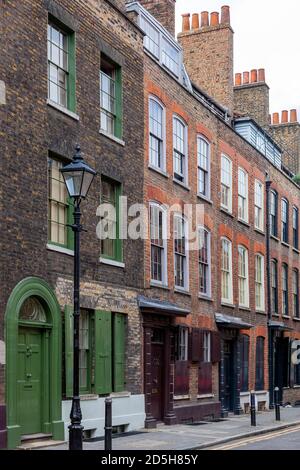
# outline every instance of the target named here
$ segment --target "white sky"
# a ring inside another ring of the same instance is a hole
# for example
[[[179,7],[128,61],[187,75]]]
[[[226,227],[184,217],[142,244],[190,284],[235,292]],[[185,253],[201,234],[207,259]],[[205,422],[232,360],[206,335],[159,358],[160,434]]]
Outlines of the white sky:
[[[181,31],[181,13],[198,13],[202,11],[221,11],[221,5],[229,5],[231,12],[231,24],[235,33],[234,39],[235,45],[234,72],[242,72],[257,68],[266,68],[266,81],[270,88],[270,112],[280,112],[285,109],[298,108],[298,120],[300,120],[300,40],[299,35],[300,23],[300,0],[240,0],[177,0],[176,6],[177,22],[177,32]]]

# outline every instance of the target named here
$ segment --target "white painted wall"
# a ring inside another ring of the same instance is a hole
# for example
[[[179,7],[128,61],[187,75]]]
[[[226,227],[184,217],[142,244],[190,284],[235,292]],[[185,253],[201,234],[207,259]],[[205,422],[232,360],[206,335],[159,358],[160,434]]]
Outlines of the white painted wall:
[[[258,402],[266,402],[266,409],[269,409],[269,392],[267,391],[257,391],[255,392],[256,396],[256,409],[258,409]],[[240,397],[241,408],[244,410],[244,404],[246,404],[248,403],[250,407],[250,392],[241,392]]]
[[[115,396],[112,393],[112,410],[113,418],[112,422],[113,426],[127,425],[126,431],[132,431],[140,429],[144,427],[145,415],[145,404],[144,395],[138,395],[122,394]],[[82,424],[85,430],[92,430],[91,438],[104,436],[105,414],[105,398],[101,397],[88,397],[81,400],[82,418],[83,416]],[[71,400],[66,400],[62,402],[62,419],[65,424],[65,439],[68,440],[68,427],[70,423],[69,417],[71,408]]]

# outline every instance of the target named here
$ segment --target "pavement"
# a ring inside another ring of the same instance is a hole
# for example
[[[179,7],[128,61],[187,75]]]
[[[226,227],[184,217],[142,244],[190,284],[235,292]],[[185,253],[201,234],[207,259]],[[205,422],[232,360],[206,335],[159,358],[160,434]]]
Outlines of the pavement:
[[[159,425],[155,430],[150,430],[142,429],[135,433],[126,434],[113,438],[112,444],[113,450],[182,450],[205,449],[235,440],[264,434],[289,428],[300,425],[300,407],[290,408],[281,408],[281,422],[275,421],[275,411],[269,411],[257,413],[257,427],[251,427],[249,415],[231,416],[227,419],[216,422],[203,422],[195,423],[191,425],[183,424],[169,426],[163,425]],[[89,442],[84,442],[84,450],[104,450],[104,440]],[[39,447],[43,450],[67,450],[67,443],[48,447]]]

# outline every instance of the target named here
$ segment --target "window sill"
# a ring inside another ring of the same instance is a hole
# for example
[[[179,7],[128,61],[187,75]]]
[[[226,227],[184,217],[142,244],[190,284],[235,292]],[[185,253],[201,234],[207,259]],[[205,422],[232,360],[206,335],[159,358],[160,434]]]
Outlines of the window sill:
[[[122,262],[117,261],[104,258],[100,257],[99,261],[100,261],[101,264],[109,265],[115,267],[121,268],[125,268],[125,264]]]
[[[173,397],[174,401],[186,400],[190,399],[190,395],[178,395]]]
[[[272,317],[273,316],[277,318],[279,318],[280,315],[277,313],[272,313]]]
[[[250,395],[250,392],[248,391],[246,392],[240,392],[240,397],[246,397]]]
[[[117,137],[113,135],[108,133],[105,131],[101,129],[99,130],[99,134],[100,134],[104,136],[110,140],[124,147],[125,146],[125,142]]]
[[[282,318],[287,319],[291,319],[291,317],[287,315],[282,315]]]
[[[298,389],[300,388],[300,385],[297,384],[292,387]]]
[[[300,250],[294,247],[292,248],[295,253],[300,254]]]
[[[277,242],[280,242],[279,238],[273,235],[270,235],[270,238]]]
[[[197,399],[202,399],[213,398],[216,396],[213,394],[198,394],[197,397]]]
[[[80,399],[81,401],[98,400],[99,396],[95,394],[80,394]]]
[[[290,248],[290,245],[287,243],[283,241],[281,241],[281,244],[286,247],[289,248]]]
[[[68,116],[77,121],[79,121],[79,116],[75,113],[52,101],[48,99],[47,100],[47,105],[51,107]]]
[[[255,313],[258,314],[263,315],[267,315],[267,313],[265,311],[261,310],[256,310]]]
[[[264,236],[265,236],[265,232],[262,230],[256,227],[254,227],[254,230],[258,233]]]
[[[125,391],[123,392],[112,392],[109,396],[109,397],[114,398],[127,398],[131,396],[131,392]]]
[[[175,287],[174,290],[175,293],[184,294],[182,295],[190,296],[191,298],[191,294],[188,290],[179,288],[177,287]]]
[[[293,320],[297,322],[300,322],[300,318],[298,317],[293,317]]]
[[[229,210],[224,207],[220,206],[220,211],[224,213],[229,216],[229,217],[234,218],[234,215]]]
[[[47,246],[47,250],[56,252],[70,256],[73,256],[74,258],[74,251],[67,248],[62,247],[48,243]]]
[[[221,301],[221,306],[226,307],[228,307],[234,309],[235,307],[235,305],[230,303],[222,302]]]
[[[255,394],[258,395],[265,395],[269,392],[268,391],[264,390],[258,390],[256,391],[255,389]]]
[[[165,178],[169,178],[169,174],[163,170],[159,168],[154,166],[154,165],[149,164],[148,166],[148,170],[149,169],[165,177]]]
[[[178,185],[182,187],[184,189],[188,191],[189,191],[192,189],[184,183],[179,181],[173,177],[173,182]]]
[[[250,312],[251,311],[250,307],[246,306],[242,306],[240,305],[238,306],[239,310],[246,311]]]
[[[203,195],[199,193],[197,193],[197,197],[202,200],[208,203],[209,204],[213,205],[213,201],[210,198],[206,197]]]
[[[238,222],[243,225],[249,228],[250,228],[250,224],[247,222],[243,220],[238,218]]]
[[[198,294],[198,298],[202,300],[212,302],[214,301],[211,296],[207,296],[203,294]]]
[[[150,281],[150,287],[162,289],[170,291],[170,289],[167,284],[165,284],[158,282],[154,281]]]

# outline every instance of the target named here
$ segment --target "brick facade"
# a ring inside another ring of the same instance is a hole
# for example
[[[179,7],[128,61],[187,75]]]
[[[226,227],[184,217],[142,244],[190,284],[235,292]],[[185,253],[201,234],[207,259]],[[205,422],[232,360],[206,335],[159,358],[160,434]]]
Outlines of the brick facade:
[[[143,394],[141,371],[137,366],[141,360],[140,319],[137,303],[138,289],[143,288],[143,241],[123,240],[124,268],[100,263],[100,243],[96,235],[96,226],[99,220],[95,213],[100,201],[100,174],[121,182],[123,195],[128,197],[128,204],[142,202],[143,192],[143,129],[140,125],[144,117],[143,98],[143,60],[142,35],[139,29],[121,12],[113,1],[47,0],[13,2],[1,2],[1,24],[5,31],[0,69],[0,76],[6,87],[6,105],[0,105],[0,131],[3,153],[1,160],[0,193],[0,206],[3,235],[1,239],[0,318],[0,340],[4,342],[4,318],[7,301],[14,287],[26,277],[35,276],[47,281],[56,293],[63,313],[66,302],[72,305],[73,256],[47,249],[48,204],[47,161],[49,152],[66,159],[72,157],[76,142],[80,144],[87,162],[98,172],[87,201],[82,204],[83,224],[88,233],[83,233],[81,242],[82,308],[109,308],[113,311],[123,313],[128,316],[128,344],[126,362],[126,385],[132,394]],[[47,104],[47,35],[48,13],[76,34],[76,95],[78,120]],[[99,77],[101,52],[122,68],[123,90],[123,144],[100,134],[100,106]],[[3,369],[2,363],[1,372],[0,404],[5,404]]]

